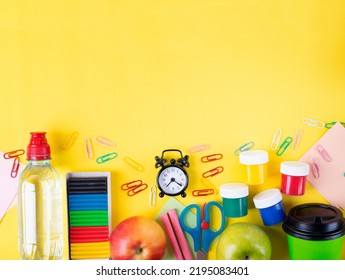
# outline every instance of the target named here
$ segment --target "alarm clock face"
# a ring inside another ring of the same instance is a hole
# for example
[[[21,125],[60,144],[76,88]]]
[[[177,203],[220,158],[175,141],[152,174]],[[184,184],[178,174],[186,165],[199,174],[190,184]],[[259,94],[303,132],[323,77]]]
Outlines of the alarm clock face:
[[[169,166],[167,167],[162,169],[159,174],[157,180],[157,182],[159,186],[164,193],[168,195],[176,195],[184,191],[188,184],[188,178],[186,172],[182,169],[178,167],[174,166]]]

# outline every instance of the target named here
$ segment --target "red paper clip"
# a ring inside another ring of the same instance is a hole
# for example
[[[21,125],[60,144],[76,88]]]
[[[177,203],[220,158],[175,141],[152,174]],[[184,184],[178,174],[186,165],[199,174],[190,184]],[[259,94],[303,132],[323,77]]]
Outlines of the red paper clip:
[[[222,172],[223,172],[224,168],[221,166],[219,166],[215,168],[208,171],[204,172],[202,176],[205,178],[211,177],[216,175]]]
[[[12,167],[11,173],[11,177],[13,178],[17,178],[16,177],[18,173],[19,167],[20,166],[19,157],[16,157],[14,160]]]
[[[140,180],[137,180],[133,181],[123,184],[121,187],[122,190],[127,191],[127,195],[129,196],[133,196],[144,190],[148,187],[148,185],[144,183]]]
[[[19,156],[24,154],[26,152],[22,149],[18,149],[20,150],[9,151],[11,152],[4,153],[3,157],[6,159],[15,158]]]
[[[201,158],[201,162],[205,163],[217,160],[219,160],[224,156],[221,154],[212,154],[210,155],[204,156]]]
[[[194,190],[192,193],[192,195],[196,197],[201,196],[206,196],[214,194],[214,190],[212,189],[196,189],[198,190]]]
[[[332,158],[331,157],[327,152],[322,145],[317,145],[317,147],[316,148],[319,153],[325,161],[330,162],[332,161]]]

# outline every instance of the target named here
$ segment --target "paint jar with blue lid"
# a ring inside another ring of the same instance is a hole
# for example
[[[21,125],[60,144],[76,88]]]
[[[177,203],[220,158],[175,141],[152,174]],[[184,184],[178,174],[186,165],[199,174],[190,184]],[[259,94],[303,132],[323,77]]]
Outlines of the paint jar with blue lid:
[[[248,198],[249,192],[248,185],[241,183],[227,183],[220,186],[220,194],[222,198],[224,212],[225,216],[233,218],[246,216],[248,213]]]
[[[274,189],[269,189],[261,192],[255,196],[254,195],[253,201],[255,206],[259,211],[263,222],[265,226],[270,226],[278,224],[283,222],[286,216],[284,208],[282,202],[282,195],[279,189],[273,188]]]

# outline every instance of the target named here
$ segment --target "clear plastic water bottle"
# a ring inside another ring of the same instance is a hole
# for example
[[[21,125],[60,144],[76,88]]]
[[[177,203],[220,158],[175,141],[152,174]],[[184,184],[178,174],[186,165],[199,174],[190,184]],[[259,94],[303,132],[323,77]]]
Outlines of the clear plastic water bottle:
[[[45,132],[32,132],[30,141],[27,147],[27,156],[28,164],[21,174],[18,191],[18,246],[21,259],[30,260],[54,260],[62,258],[63,240],[62,201],[62,189],[60,177],[50,163],[51,158],[50,147],[47,141]]]

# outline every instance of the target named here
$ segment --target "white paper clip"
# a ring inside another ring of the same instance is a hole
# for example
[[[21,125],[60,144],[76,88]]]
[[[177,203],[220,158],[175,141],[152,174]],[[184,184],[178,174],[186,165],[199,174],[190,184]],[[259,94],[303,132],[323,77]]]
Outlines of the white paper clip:
[[[316,148],[319,153],[323,159],[327,162],[331,162],[332,160],[332,158],[327,152],[322,145],[317,145]]]
[[[157,193],[157,189],[156,185],[154,185],[150,187],[149,200],[149,205],[150,207],[154,207],[156,204]]]
[[[282,134],[282,129],[280,128],[278,128],[274,134],[273,137],[271,144],[271,148],[272,150],[276,150],[278,148]]]
[[[100,144],[110,147],[116,147],[116,143],[110,140],[100,136],[96,136],[95,139],[95,141],[99,143]]]
[[[299,128],[296,132],[293,139],[292,145],[292,149],[294,150],[298,149],[299,146],[303,135],[303,130]]]
[[[312,127],[323,128],[325,127],[325,123],[321,121],[313,119],[307,118],[303,118],[303,123],[307,125]]]

